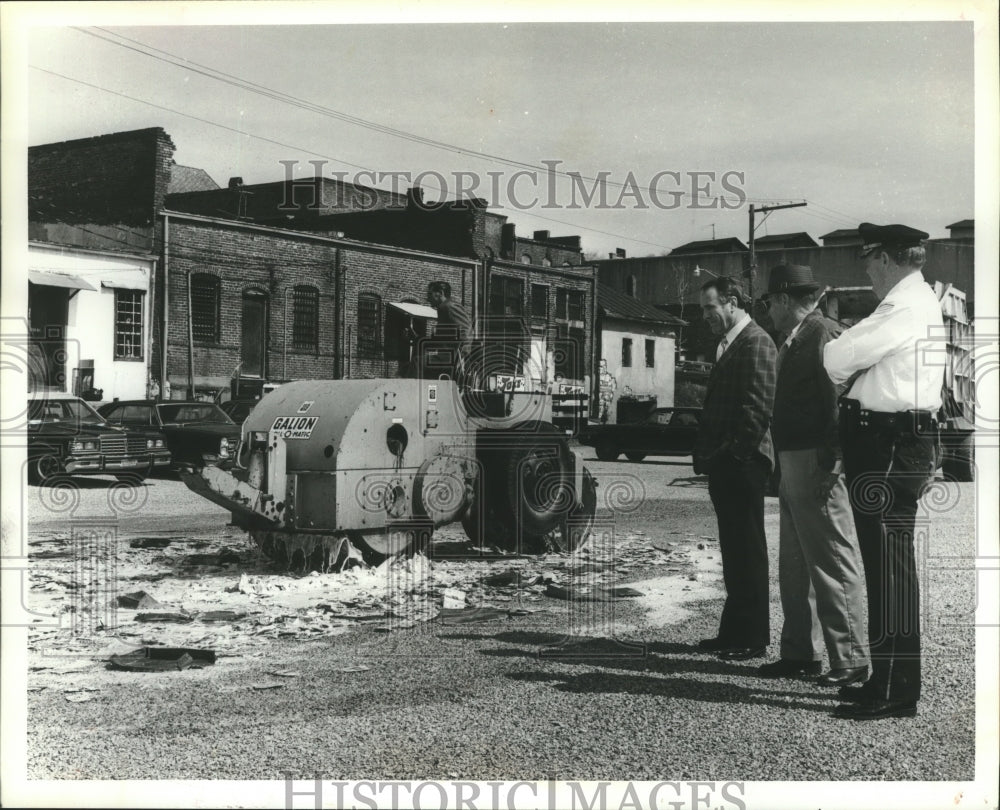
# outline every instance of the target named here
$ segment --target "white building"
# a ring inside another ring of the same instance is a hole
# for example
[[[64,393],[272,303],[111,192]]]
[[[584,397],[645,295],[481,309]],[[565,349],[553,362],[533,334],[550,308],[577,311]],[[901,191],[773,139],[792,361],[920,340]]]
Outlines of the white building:
[[[599,421],[616,423],[618,403],[622,397],[655,398],[657,407],[671,407],[674,402],[674,390],[677,331],[687,322],[603,284],[598,284],[598,323],[600,354],[599,372],[600,388]]]
[[[148,395],[151,342],[150,290],[155,270],[154,256],[103,251],[31,241],[28,262],[28,320],[30,332],[29,355],[29,390],[58,390],[108,400],[115,398],[143,398]]]

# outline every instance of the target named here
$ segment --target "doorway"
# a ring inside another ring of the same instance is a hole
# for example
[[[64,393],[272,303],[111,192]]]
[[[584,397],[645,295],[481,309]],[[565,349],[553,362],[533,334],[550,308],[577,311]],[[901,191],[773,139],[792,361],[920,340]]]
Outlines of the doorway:
[[[266,374],[268,318],[268,296],[259,290],[248,290],[243,294],[242,315],[241,369],[241,376],[247,377],[264,378]]]

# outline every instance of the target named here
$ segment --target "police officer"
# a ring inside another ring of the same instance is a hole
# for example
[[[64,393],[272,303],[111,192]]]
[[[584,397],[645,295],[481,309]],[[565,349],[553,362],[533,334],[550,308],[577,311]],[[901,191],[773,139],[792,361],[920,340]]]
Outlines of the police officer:
[[[880,303],[873,313],[824,347],[824,366],[834,383],[846,383],[846,392],[841,401],[840,428],[846,477],[864,566],[868,600],[871,677],[862,687],[841,687],[840,694],[846,702],[838,706],[834,716],[858,720],[915,716],[920,695],[920,654],[919,597],[914,545],[914,530],[917,501],[937,466],[936,414],[941,404],[942,368],[924,363],[921,344],[943,325],[939,301],[920,273],[926,258],[922,243],[929,234],[906,226],[863,223],[858,227],[863,243],[861,257]]]

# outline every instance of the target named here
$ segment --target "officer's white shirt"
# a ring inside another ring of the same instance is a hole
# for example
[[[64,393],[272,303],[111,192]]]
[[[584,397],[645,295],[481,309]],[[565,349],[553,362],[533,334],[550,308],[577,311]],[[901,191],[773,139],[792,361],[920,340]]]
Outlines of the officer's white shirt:
[[[832,382],[843,383],[859,370],[866,369],[855,381],[846,396],[859,401],[862,408],[882,412],[896,412],[914,409],[936,410],[941,406],[942,366],[925,360],[924,353],[933,347],[928,339],[942,335],[943,321],[940,303],[920,272],[916,271],[905,277],[892,288],[873,313],[824,347],[824,365]]]

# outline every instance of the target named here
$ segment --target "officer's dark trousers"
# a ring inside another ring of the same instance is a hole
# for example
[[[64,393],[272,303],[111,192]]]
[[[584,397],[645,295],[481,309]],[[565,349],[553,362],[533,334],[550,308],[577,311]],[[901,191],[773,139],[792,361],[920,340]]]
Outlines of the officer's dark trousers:
[[[934,438],[907,433],[900,434],[890,429],[853,427],[842,417],[841,430],[846,479],[865,572],[869,619],[869,637],[873,685],[879,698],[896,701],[909,701],[919,699],[921,684],[920,607],[914,543],[914,528],[919,492],[928,479],[928,469],[933,470]]]
[[[727,456],[714,461],[709,473],[709,492],[717,517],[726,597],[717,637],[734,646],[749,647],[766,646],[769,642],[768,557],[764,527],[764,495],[769,472],[767,460],[756,455],[749,460],[739,462]]]

